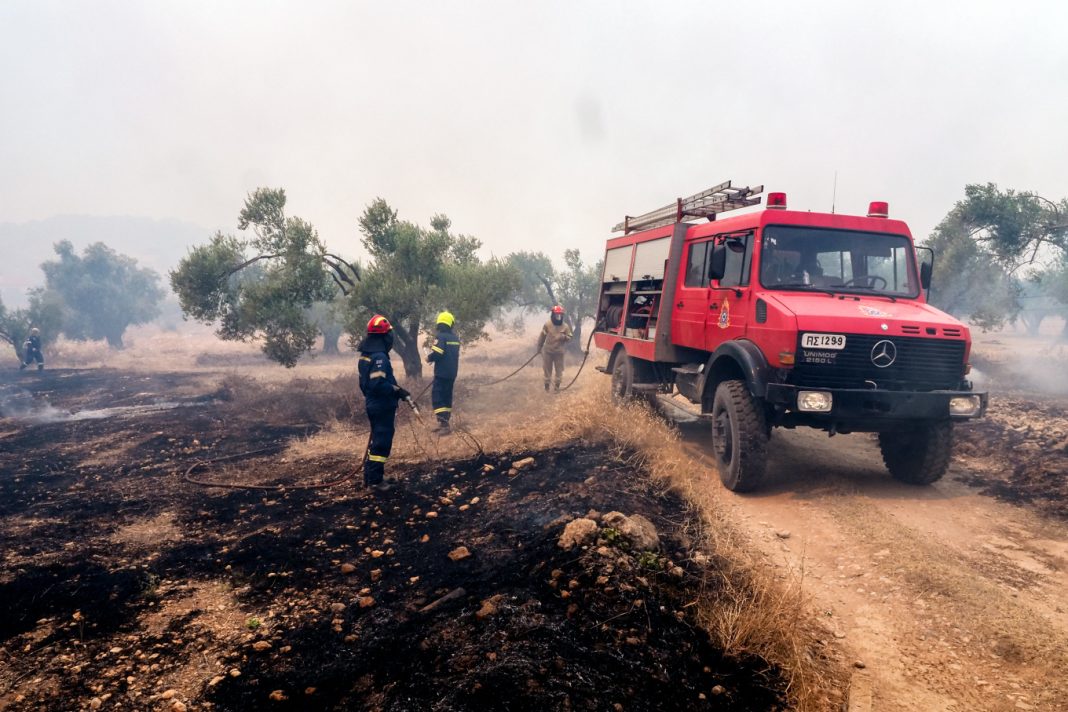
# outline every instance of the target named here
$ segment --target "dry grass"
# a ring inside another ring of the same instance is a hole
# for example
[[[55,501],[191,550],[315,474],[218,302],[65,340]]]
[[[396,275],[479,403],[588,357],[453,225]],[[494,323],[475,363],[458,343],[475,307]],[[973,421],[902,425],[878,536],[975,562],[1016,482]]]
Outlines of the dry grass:
[[[352,419],[342,420],[335,418],[330,420],[317,432],[292,442],[287,449],[284,456],[296,460],[308,460],[335,455],[361,459],[367,443],[368,432],[366,426],[359,425]]]
[[[719,646],[732,655],[757,654],[783,670],[788,678],[791,703],[799,710],[826,710],[836,708],[847,684],[844,670],[834,661],[815,624],[803,590],[803,573],[784,579],[778,578],[747,553],[751,550],[743,536],[718,506],[714,493],[719,484],[706,469],[696,465],[679,447],[677,432],[642,406],[614,407],[603,385],[599,390],[585,389],[543,424],[540,432],[529,431],[527,435],[537,442],[549,433],[608,445],[607,455],[643,468],[665,487],[677,491],[691,506],[690,531],[695,547],[694,556],[710,556],[715,562],[702,599],[698,605],[698,619]]]
[[[362,400],[358,397],[356,375],[352,372],[329,378],[296,378],[284,383],[261,380],[248,375],[231,372],[219,381],[215,397],[227,404],[229,409],[240,415],[254,417],[265,423],[280,424],[291,426],[307,423],[319,423],[325,420],[351,420],[362,408]]]

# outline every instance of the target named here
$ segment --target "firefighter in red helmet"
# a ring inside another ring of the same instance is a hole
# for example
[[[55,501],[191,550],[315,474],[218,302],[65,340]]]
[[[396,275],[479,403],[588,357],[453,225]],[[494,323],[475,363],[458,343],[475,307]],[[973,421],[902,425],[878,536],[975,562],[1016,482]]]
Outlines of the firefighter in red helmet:
[[[544,391],[549,391],[551,381],[555,391],[559,391],[563,373],[563,359],[566,346],[573,336],[572,329],[564,320],[564,309],[559,305],[552,307],[550,318],[543,327],[538,343],[538,349],[543,356]]]
[[[360,389],[365,398],[365,405],[371,431],[370,443],[364,461],[364,484],[380,491],[388,491],[389,485],[384,481],[385,465],[390,455],[395,429],[395,419],[398,402],[410,396],[409,392],[398,385],[392,369],[389,353],[393,344],[392,326],[383,315],[374,315],[368,323],[366,335],[358,347],[360,353],[358,365]]]

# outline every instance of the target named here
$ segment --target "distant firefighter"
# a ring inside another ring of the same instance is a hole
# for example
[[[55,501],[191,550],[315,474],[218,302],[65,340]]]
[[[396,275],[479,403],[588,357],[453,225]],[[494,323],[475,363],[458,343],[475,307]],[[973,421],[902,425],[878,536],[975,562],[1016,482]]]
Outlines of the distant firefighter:
[[[548,393],[551,381],[555,391],[559,391],[563,373],[564,351],[573,334],[571,328],[564,321],[564,310],[561,306],[557,305],[552,308],[550,318],[543,327],[538,343],[538,351],[542,353],[543,360],[544,388]]]
[[[452,411],[454,383],[458,373],[460,343],[453,329],[455,318],[449,311],[443,311],[438,315],[436,327],[437,331],[435,343],[432,347],[427,360],[434,365],[434,378],[432,388],[432,404],[438,423],[435,431],[443,435],[451,433],[450,420]]]
[[[37,371],[44,370],[44,359],[41,347],[41,341],[39,329],[35,327],[30,329],[30,334],[24,344],[24,357],[23,361],[20,365],[20,370],[27,368],[35,361],[37,362]]]
[[[395,419],[398,402],[409,397],[409,392],[398,385],[392,369],[389,353],[393,344],[392,326],[384,316],[374,315],[368,323],[366,336],[358,347],[360,353],[358,365],[360,388],[365,398],[365,406],[371,429],[371,436],[364,466],[364,484],[383,492],[389,490],[389,484],[384,481],[385,465],[390,455],[395,429]]]

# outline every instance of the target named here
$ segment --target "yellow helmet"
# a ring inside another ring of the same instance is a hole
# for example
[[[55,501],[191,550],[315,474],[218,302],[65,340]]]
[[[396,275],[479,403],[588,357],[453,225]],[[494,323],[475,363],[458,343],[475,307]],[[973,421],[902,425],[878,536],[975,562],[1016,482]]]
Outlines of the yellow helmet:
[[[455,318],[453,314],[448,311],[443,311],[438,314],[436,322],[438,324],[444,324],[451,328],[454,324]]]

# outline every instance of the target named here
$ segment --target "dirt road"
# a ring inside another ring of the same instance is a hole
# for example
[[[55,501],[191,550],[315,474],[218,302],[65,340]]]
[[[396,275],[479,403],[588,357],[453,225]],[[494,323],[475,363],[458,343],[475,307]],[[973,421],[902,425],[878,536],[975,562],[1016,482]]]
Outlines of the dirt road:
[[[995,451],[983,460],[958,457],[946,479],[922,489],[898,483],[885,472],[874,437],[867,435],[829,436],[812,430],[775,431],[767,484],[759,493],[740,496],[718,487],[723,504],[734,512],[754,547],[784,576],[799,575],[830,636],[839,638],[864,666],[853,676],[858,691],[870,684],[874,710],[963,710],[1068,709],[1068,595],[1068,525],[1022,507],[1000,502],[963,483],[999,459]],[[685,449],[715,479],[707,435],[701,426],[684,428]]]

